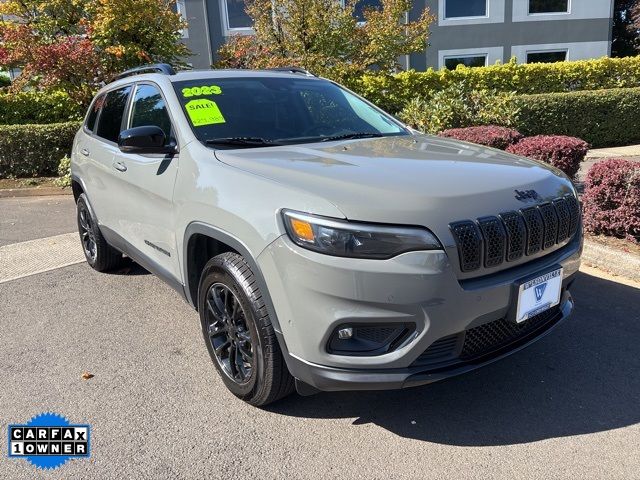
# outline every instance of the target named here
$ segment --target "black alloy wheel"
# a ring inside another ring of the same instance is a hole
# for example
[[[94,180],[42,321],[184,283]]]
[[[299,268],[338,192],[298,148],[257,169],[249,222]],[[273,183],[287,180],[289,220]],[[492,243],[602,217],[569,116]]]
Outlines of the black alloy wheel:
[[[103,236],[98,224],[97,220],[85,194],[83,193],[78,196],[77,203],[77,221],[78,229],[83,250],[88,264],[94,269],[100,272],[112,270],[122,265],[123,259],[122,253],[110,245]]]
[[[206,310],[205,315],[208,326],[207,331],[212,349],[223,372],[232,380],[240,385],[245,384],[251,379],[254,371],[254,349],[249,330],[246,323],[246,318],[244,310],[235,294],[225,285],[221,283],[215,283],[209,288],[206,299]]]
[[[78,205],[78,220],[81,240],[85,255],[90,262],[95,262],[97,255],[97,245],[93,227],[93,223],[86,204],[82,203]]]
[[[237,397],[255,406],[263,406],[289,395],[294,389],[294,380],[289,372],[265,302],[265,295],[259,286],[259,282],[245,258],[235,252],[224,252],[210,259],[204,267],[199,282],[197,303],[203,337],[212,361],[226,387]]]

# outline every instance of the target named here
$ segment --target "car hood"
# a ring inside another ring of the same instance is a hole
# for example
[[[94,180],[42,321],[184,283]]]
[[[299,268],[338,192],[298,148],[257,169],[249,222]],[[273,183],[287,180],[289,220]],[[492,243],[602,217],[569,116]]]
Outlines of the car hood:
[[[525,207],[531,199],[524,201],[516,199],[517,190],[536,190],[539,202],[574,191],[571,182],[558,170],[545,164],[486,147],[428,135],[401,136],[251,149],[215,150],[217,158],[227,164],[322,197],[333,203],[351,220],[429,226],[447,224],[454,221],[494,214]],[[282,205],[291,209],[295,205]]]

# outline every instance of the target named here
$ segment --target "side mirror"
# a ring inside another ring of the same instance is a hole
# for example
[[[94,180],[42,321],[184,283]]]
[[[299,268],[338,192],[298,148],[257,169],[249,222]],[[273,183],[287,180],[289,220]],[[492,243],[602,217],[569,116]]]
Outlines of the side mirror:
[[[118,145],[120,150],[125,153],[146,154],[167,154],[176,153],[177,149],[175,144],[166,145],[166,136],[162,129],[156,126],[140,126],[123,131],[119,136],[118,141]]]

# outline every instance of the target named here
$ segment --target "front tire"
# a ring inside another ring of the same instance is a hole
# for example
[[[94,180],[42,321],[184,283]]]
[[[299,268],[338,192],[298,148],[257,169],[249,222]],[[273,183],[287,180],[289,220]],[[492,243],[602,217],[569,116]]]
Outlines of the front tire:
[[[85,194],[84,193],[79,196],[77,203],[77,221],[80,238],[87,263],[94,269],[100,272],[105,272],[116,268],[122,265],[123,261],[122,253],[118,251],[109,245],[104,238],[101,233],[94,215],[90,207]]]
[[[239,398],[255,406],[263,406],[289,395],[294,389],[293,378],[288,371],[261,293],[256,283],[254,275],[244,258],[234,252],[227,252],[213,258],[205,265],[199,286],[198,305],[204,339],[213,362],[227,388]]]

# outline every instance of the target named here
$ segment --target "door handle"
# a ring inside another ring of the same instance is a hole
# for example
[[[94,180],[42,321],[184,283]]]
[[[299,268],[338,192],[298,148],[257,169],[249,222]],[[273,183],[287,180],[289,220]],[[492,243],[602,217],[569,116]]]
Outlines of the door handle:
[[[81,149],[80,153],[85,156],[89,156],[90,154],[89,150],[85,149],[87,148],[82,148],[84,149]]]
[[[114,162],[113,165],[113,167],[117,170],[121,172],[126,172],[127,170],[127,166],[122,162]]]

